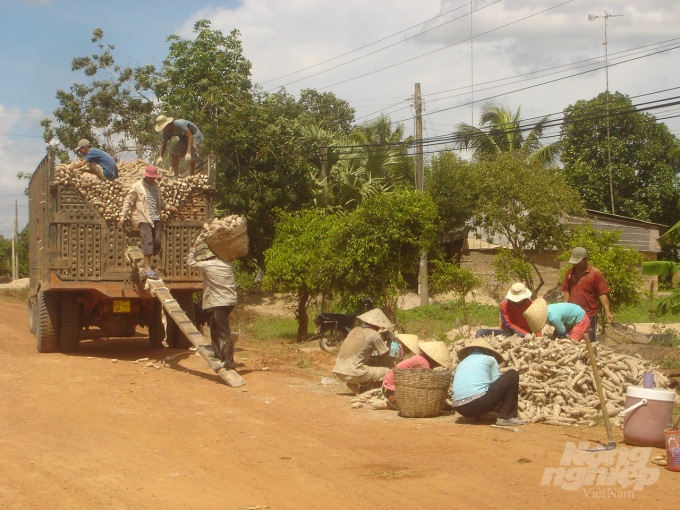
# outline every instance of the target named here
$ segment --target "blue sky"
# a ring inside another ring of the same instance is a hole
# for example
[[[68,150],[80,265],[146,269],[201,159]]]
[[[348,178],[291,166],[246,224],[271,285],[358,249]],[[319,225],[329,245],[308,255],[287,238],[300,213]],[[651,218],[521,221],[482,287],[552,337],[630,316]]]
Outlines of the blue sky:
[[[424,137],[441,136],[451,132],[459,122],[471,122],[487,98],[513,109],[521,108],[523,118],[556,114],[579,99],[590,99],[604,90],[603,50],[604,20],[588,23],[587,14],[603,15],[605,11],[624,16],[608,19],[609,87],[632,96],[649,95],[633,101],[665,99],[679,94],[677,90],[660,91],[680,86],[680,49],[672,49],[680,35],[680,3],[676,0],[635,1],[627,0],[329,0],[158,1],[152,0],[0,0],[0,184],[0,235],[9,237],[15,199],[20,203],[19,229],[26,225],[27,201],[22,192],[26,183],[16,180],[16,172],[32,172],[45,153],[39,122],[57,107],[55,92],[85,78],[69,69],[73,58],[93,53],[96,47],[89,41],[94,27],[101,27],[119,65],[160,65],[167,54],[167,37],[173,33],[189,39],[195,20],[210,19],[214,28],[227,32],[236,27],[241,33],[245,55],[253,63],[253,80],[268,91],[283,86],[294,95],[304,87],[333,92],[357,109],[356,119],[362,122],[382,112],[404,124],[408,134],[413,130],[413,111],[408,102],[417,81],[421,84],[426,110]],[[679,107],[651,112],[669,118],[666,122],[676,136],[680,135]],[[346,56],[294,73],[342,54]]]

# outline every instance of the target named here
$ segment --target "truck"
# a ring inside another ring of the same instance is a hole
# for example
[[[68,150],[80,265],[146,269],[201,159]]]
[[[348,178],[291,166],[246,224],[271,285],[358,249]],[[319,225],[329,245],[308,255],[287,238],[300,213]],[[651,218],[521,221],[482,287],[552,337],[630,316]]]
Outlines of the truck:
[[[183,348],[192,344],[175,322],[164,317],[167,312],[136,271],[127,251],[139,245],[139,232],[130,229],[118,230],[115,221],[107,220],[76,186],[55,181],[55,154],[49,151],[31,177],[29,187],[29,279],[28,312],[29,328],[36,338],[38,352],[71,352],[76,350],[83,339],[128,337],[135,336],[138,326],[147,328],[151,348],[161,348],[165,339],[167,346]],[[161,253],[151,261],[161,272],[164,286],[192,322],[195,318],[194,294],[202,290],[201,272],[185,264],[185,257],[204,225],[214,217],[214,163],[209,157],[201,166],[208,176],[208,186],[185,197],[176,213],[164,223]]]

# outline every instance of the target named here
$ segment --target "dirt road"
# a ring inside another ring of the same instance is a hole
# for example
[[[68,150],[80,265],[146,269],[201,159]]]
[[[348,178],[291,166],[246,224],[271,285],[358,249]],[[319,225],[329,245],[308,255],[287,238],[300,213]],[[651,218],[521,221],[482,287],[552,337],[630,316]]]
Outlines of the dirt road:
[[[0,302],[0,509],[52,509],[75,508],[135,509],[151,508],[260,509],[551,508],[631,508],[640,504],[659,509],[676,507],[679,476],[648,462],[647,450],[631,450],[621,441],[609,460],[619,467],[607,466],[604,456],[575,451],[565,480],[552,478],[542,485],[546,468],[558,468],[568,444],[607,439],[604,427],[583,429],[528,424],[518,433],[461,423],[455,414],[431,419],[403,419],[393,412],[350,408],[350,395],[339,385],[322,385],[320,376],[332,362],[323,354],[309,358],[317,362],[316,370],[302,370],[289,360],[272,358],[259,343],[243,341],[236,352],[247,387],[230,389],[205,367],[200,357],[178,350],[150,351],[144,338],[82,343],[79,354],[38,354],[27,327],[24,304]],[[131,361],[146,357],[157,360],[179,353],[169,368],[156,369]],[[641,486],[624,484],[626,473]],[[585,458],[592,463],[590,467],[580,464]],[[652,457],[663,450],[652,449]]]

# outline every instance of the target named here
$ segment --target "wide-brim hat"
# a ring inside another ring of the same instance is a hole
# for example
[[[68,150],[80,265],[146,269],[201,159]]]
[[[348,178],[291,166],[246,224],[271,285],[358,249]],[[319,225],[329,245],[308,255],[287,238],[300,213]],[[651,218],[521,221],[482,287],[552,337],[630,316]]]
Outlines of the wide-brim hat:
[[[365,323],[382,328],[390,329],[394,327],[394,324],[391,322],[380,308],[375,308],[361,315],[357,316],[357,318]]]
[[[576,264],[580,262],[584,259],[588,258],[588,254],[586,249],[582,247],[577,247],[572,250],[571,255],[569,261],[570,264]]]
[[[505,361],[500,353],[493,348],[484,338],[477,338],[459,350],[457,354],[460,361],[461,361],[470,354],[471,350],[475,348],[479,349],[483,349],[488,352],[488,354],[494,357],[499,364],[503,363]]]
[[[74,150],[74,151],[78,152],[81,148],[86,147],[91,147],[91,143],[86,139],[83,139],[79,140],[78,144]]]
[[[513,302],[519,302],[525,299],[531,299],[532,293],[523,283],[519,282],[513,284],[506,295],[506,299],[507,299]]]
[[[412,352],[415,354],[421,354],[421,350],[419,346],[419,339],[417,335],[411,334],[397,334],[397,339]]]
[[[532,332],[536,333],[541,332],[547,321],[547,304],[544,298],[538,298],[531,304],[523,314]]]
[[[169,123],[173,122],[174,118],[173,117],[169,117],[161,114],[156,118],[155,123],[155,130],[158,132],[162,131]]]
[[[157,179],[162,177],[160,173],[158,171],[157,167],[153,165],[148,165],[145,169],[143,176],[143,177],[148,178],[152,178]]]
[[[418,345],[423,353],[442,366],[446,368],[450,368],[452,364],[450,354],[445,342],[439,341],[421,341]]]

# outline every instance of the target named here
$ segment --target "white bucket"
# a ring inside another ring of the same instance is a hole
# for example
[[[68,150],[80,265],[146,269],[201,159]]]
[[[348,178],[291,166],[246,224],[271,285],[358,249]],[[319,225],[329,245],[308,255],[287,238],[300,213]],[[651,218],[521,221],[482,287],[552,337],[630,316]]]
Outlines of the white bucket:
[[[626,443],[639,446],[647,446],[665,448],[665,429],[670,427],[675,398],[675,391],[656,388],[646,388],[635,386],[629,386],[626,391],[625,410],[621,412],[624,416],[623,432]]]

